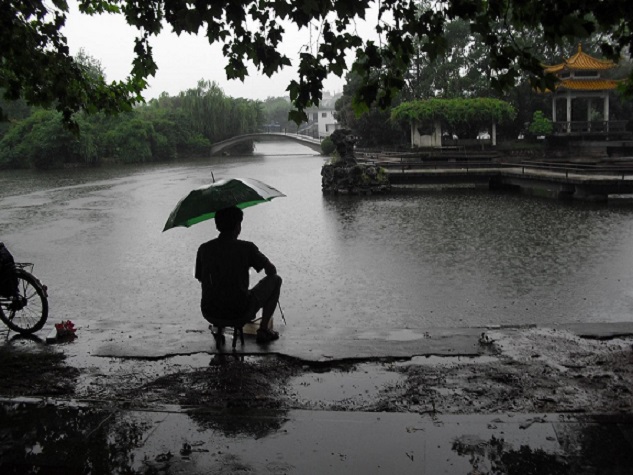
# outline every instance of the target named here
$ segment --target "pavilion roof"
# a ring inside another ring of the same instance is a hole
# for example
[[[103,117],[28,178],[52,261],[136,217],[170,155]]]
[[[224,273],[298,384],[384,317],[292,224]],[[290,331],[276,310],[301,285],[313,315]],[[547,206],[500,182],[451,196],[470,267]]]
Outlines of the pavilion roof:
[[[561,80],[557,85],[557,89],[563,89],[583,91],[590,91],[611,90],[616,89],[620,81],[611,79],[580,79],[576,78],[574,79],[569,79]]]
[[[614,68],[616,66],[614,62],[610,60],[604,60],[595,58],[583,52],[581,43],[579,44],[577,53],[560,63],[555,65],[544,65],[544,69],[546,73],[556,74],[566,70],[580,71],[587,70],[606,70]]]

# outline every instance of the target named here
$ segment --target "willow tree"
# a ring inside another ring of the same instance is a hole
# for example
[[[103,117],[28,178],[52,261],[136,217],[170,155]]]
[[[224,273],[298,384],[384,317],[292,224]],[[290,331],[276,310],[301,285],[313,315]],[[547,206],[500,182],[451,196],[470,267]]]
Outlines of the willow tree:
[[[257,131],[263,120],[261,114],[261,107],[258,102],[244,99],[236,99],[225,95],[223,91],[215,82],[205,81],[199,81],[196,88],[192,88],[180,93],[177,102],[184,115],[189,118],[191,127],[195,132],[199,133],[213,143],[226,139],[233,136]]]
[[[391,119],[406,122],[411,125],[411,135],[412,145],[427,145],[420,137],[427,135],[433,137],[427,141],[429,145],[441,145],[442,127],[454,128],[461,124],[468,124],[480,127],[492,127],[492,143],[496,146],[496,124],[511,120],[516,117],[516,110],[512,105],[502,100],[490,98],[456,99],[446,99],[434,98],[432,99],[404,102],[392,110]]]

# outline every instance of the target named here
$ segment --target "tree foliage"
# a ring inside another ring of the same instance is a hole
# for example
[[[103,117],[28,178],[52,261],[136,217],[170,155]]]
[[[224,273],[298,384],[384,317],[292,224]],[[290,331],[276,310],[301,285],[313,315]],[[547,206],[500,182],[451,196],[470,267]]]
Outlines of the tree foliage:
[[[79,0],[80,10],[87,15],[110,14],[121,15],[139,31],[134,47],[135,57],[128,79],[123,82],[107,82],[103,76],[93,77],[69,55],[64,29],[68,6],[65,0],[34,1],[8,0],[0,3],[0,87],[10,99],[22,97],[31,105],[55,105],[67,121],[79,110],[115,112],[128,111],[138,102],[150,76],[155,74],[157,66],[152,57],[151,40],[167,26],[177,33],[205,34],[211,44],[220,42],[228,62],[225,73],[229,79],[243,79],[247,73],[247,65],[252,64],[263,74],[270,76],[291,64],[290,59],[279,51],[286,34],[282,20],[303,28],[318,26],[319,44],[302,50],[297,65],[298,79],[292,80],[287,89],[296,110],[290,116],[298,122],[305,118],[304,108],[320,104],[323,80],[331,73],[341,76],[347,68],[346,55],[351,52],[355,57],[352,69],[363,81],[356,93],[354,104],[358,112],[375,102],[379,107],[385,107],[403,86],[413,58],[421,51],[432,61],[448,48],[446,34],[453,19],[465,20],[471,34],[477,34],[488,61],[491,84],[499,89],[512,86],[523,71],[530,72],[534,85],[544,80],[551,87],[554,78],[544,78],[539,58],[542,47],[558,44],[566,38],[586,38],[594,32],[602,33],[599,49],[607,57],[617,59],[633,45],[633,10],[626,0],[501,0],[495,1],[465,0],[419,3],[409,0],[220,0],[212,2],[171,0],[144,2],[136,0]],[[361,38],[355,28],[356,20],[366,18],[370,6],[378,10],[376,29],[379,40]],[[516,32],[535,31],[539,38],[538,44],[519,41]],[[633,76],[629,76],[627,90],[633,93]]]
[[[408,127],[404,128],[397,123],[390,120],[390,110],[380,108],[373,104],[362,114],[355,114],[353,102],[356,92],[363,85],[360,77],[353,72],[347,74],[347,82],[343,89],[343,95],[336,101],[337,120],[344,126],[352,130],[354,135],[358,137],[357,145],[362,148],[395,147],[409,142],[408,133]],[[395,98],[394,102],[400,103],[399,98]]]
[[[177,102],[178,106],[187,116],[191,127],[198,132],[212,143],[226,139],[232,136],[256,131],[263,120],[261,106],[256,102],[244,99],[236,99],[226,96],[222,90],[215,82],[199,81],[197,87],[180,93]]]
[[[514,119],[516,111],[512,105],[504,101],[490,98],[461,99],[445,99],[433,98],[433,99],[405,102],[392,110],[392,119],[410,122],[431,122],[438,120],[451,126],[462,123],[484,124],[499,123]]]
[[[0,162],[7,166],[18,168],[32,167],[41,168],[54,168],[60,166],[66,160],[72,161],[78,155],[79,139],[67,130],[59,119],[60,114],[53,111],[39,110],[29,117],[17,124],[9,130],[0,143]]]
[[[148,66],[135,69],[136,73],[126,82],[107,82],[103,76],[95,76],[92,70],[73,58],[70,54],[63,31],[69,4],[62,0],[56,0],[51,2],[10,0],[0,2],[0,89],[4,89],[4,98],[11,100],[22,98],[30,105],[53,106],[61,112],[65,121],[71,123],[72,115],[81,110],[92,112],[101,110],[113,113],[131,110],[132,105],[142,99],[141,93],[146,85],[145,77],[156,72]],[[96,13],[115,8],[114,2],[100,1],[82,2],[82,6]]]
[[[165,94],[158,99],[115,117],[101,113],[92,114],[78,113],[75,119],[81,130],[80,136],[63,127],[62,112],[39,109],[26,118],[13,120],[6,133],[0,136],[0,167],[18,168],[23,167],[50,168],[74,164],[97,165],[105,161],[132,163],[161,161],[207,155],[211,144],[233,136],[257,131],[262,122],[259,102],[227,97],[215,83],[200,81],[197,87],[183,92],[177,96],[171,97]]]
[[[441,52],[433,56],[425,53],[426,43],[430,38],[420,38],[418,42],[414,47],[415,51],[409,71],[405,76],[405,86],[403,90],[403,95],[406,100],[423,99],[435,97],[449,98],[462,97],[471,97],[488,94],[483,94],[479,87],[481,82],[487,82],[484,88],[490,89],[489,78],[489,69],[482,62],[481,48],[480,43],[470,31],[468,22],[460,18],[446,22],[444,29],[444,47]]]
[[[261,103],[262,107],[265,124],[272,125],[279,125],[281,131],[292,132],[297,132],[298,128],[296,123],[288,120],[289,114],[292,108],[292,106],[288,98],[284,97],[269,97]]]

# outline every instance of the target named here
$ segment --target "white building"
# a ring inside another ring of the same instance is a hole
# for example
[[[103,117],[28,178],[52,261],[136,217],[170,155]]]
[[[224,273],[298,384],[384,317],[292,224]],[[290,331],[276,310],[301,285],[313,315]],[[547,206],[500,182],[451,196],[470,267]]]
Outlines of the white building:
[[[335,118],[335,106],[336,100],[341,97],[342,93],[332,94],[325,91],[319,107],[312,107],[305,110],[308,117],[308,123],[300,129],[300,133],[317,138],[322,139],[328,136],[335,130],[342,127]]]

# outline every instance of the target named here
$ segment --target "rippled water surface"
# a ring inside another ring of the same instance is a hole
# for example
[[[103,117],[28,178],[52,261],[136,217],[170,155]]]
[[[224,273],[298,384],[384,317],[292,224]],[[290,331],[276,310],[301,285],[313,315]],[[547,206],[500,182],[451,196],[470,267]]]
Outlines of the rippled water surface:
[[[505,324],[631,321],[633,310],[633,203],[622,199],[598,206],[459,188],[404,189],[382,197],[323,196],[320,189],[320,168],[324,160],[302,146],[283,143],[259,143],[253,157],[224,157],[181,164],[44,172],[25,171],[0,173],[0,237],[20,260],[36,262],[35,272],[50,287],[52,319],[71,319],[94,329],[124,331],[180,321],[186,330],[205,327],[198,310],[199,286],[191,275],[198,244],[217,235],[212,222],[161,232],[171,209],[188,190],[224,176],[257,178],[283,191],[288,197],[245,210],[242,238],[253,241],[273,260],[285,281],[281,302],[290,324],[317,329],[321,326],[386,327],[405,328]]]

